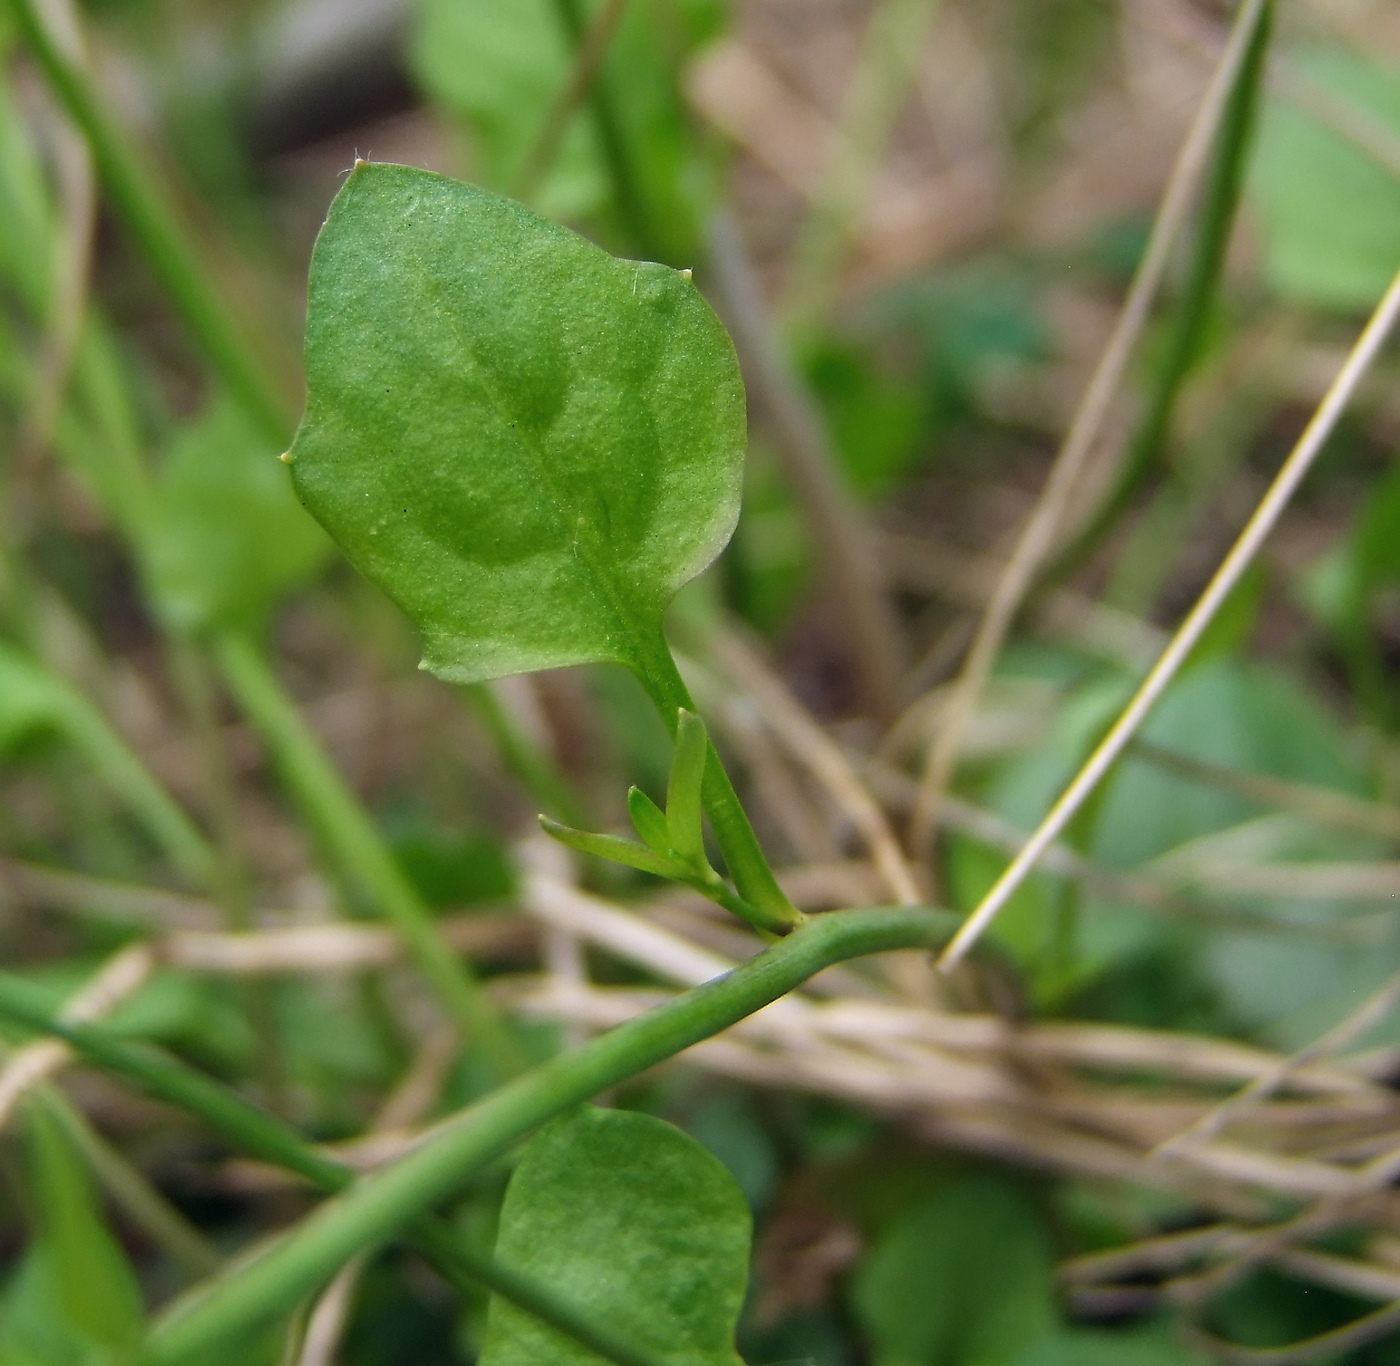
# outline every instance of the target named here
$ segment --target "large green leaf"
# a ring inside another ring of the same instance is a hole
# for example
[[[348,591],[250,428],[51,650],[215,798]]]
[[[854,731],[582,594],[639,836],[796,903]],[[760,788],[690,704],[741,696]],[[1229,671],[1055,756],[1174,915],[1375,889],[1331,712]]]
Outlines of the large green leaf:
[[[854,1308],[869,1338],[873,1366],[1004,1366],[1022,1349],[1048,1335],[1055,1324],[1052,1255],[1042,1221],[1016,1186],[990,1176],[952,1178],[895,1219],[881,1234],[859,1269],[854,1286]]]
[[[394,165],[361,163],[335,199],[312,258],[307,336],[308,407],[290,455],[297,491],[358,567],[401,605],[425,633],[425,666],[457,682],[597,660],[621,662],[642,671],[661,647],[661,617],[674,592],[710,562],[728,538],[737,517],[745,440],[744,396],[731,343],[687,276],[658,265],[620,260],[504,198],[433,174]]]
[[[274,447],[270,448],[237,405],[223,399],[199,421],[182,431],[171,447],[161,473],[156,512],[146,549],[146,570],[152,595],[165,618],[178,627],[190,628],[221,624],[257,625],[280,596],[316,571],[331,548],[324,534],[297,503]]]
[[[1400,264],[1400,183],[1388,168],[1296,105],[1277,99],[1266,106],[1250,183],[1263,239],[1266,272],[1273,287],[1284,297],[1323,307],[1365,309],[1373,305]],[[1298,64],[1305,78],[1317,84],[1327,100],[1353,108],[1358,116],[1400,133],[1400,70],[1337,48],[1301,53]]]
[[[40,1107],[27,1114],[30,1143],[26,1188],[33,1205],[35,1221],[34,1237],[0,1307],[0,1359],[8,1366],[107,1366],[124,1360],[140,1339],[143,1329],[143,1307],[135,1275],[100,1214],[85,1168],[61,1130]]]
[[[745,1296],[751,1223],[745,1199],[725,1167],[697,1142],[662,1120],[638,1113],[586,1107],[551,1124],[532,1140],[512,1177],[502,1209],[496,1256],[505,1264],[527,1272],[600,1325],[675,1366],[743,1366],[734,1348],[734,1330]],[[504,1301],[492,1299],[480,1366],[599,1366],[603,1359]]]

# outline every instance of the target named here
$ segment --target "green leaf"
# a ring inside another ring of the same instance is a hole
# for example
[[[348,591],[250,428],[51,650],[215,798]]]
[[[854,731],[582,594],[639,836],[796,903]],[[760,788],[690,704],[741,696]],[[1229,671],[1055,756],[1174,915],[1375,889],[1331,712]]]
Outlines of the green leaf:
[[[570,60],[567,37],[549,0],[503,0],[500,4],[475,0],[420,0],[409,50],[410,61],[418,81],[432,97],[466,119],[476,135],[477,174],[485,183],[505,189],[516,182],[556,95],[569,82]],[[588,119],[576,117],[564,139],[555,165],[541,190],[540,202],[551,213],[568,219],[596,211],[607,197],[607,177],[594,129]]]
[[[1267,104],[1250,182],[1263,240],[1266,273],[1272,286],[1282,297],[1310,305],[1346,309],[1366,309],[1373,305],[1400,264],[1400,181],[1368,154],[1294,105],[1276,99]],[[1325,97],[1388,129],[1400,133],[1400,69],[1339,49],[1316,49],[1297,58],[1302,75],[1319,86]]]
[[[698,714],[682,708],[680,712],[673,760],[668,783],[666,817],[671,849],[698,869],[706,864],[703,836],[701,792],[708,745],[708,734],[703,720]]]
[[[871,1342],[873,1366],[1006,1366],[1016,1353],[1047,1335],[1055,1323],[1052,1254],[1040,1217],[1015,1185],[989,1176],[953,1178],[896,1218],[881,1234],[857,1272],[853,1304]]]
[[[645,843],[656,853],[668,861],[671,848],[670,834],[666,816],[648,796],[634,785],[628,791],[627,800],[629,812],[634,827]]]
[[[540,822],[545,832],[558,841],[581,852],[597,856],[666,878],[676,878],[682,871],[670,858],[656,853],[646,846],[610,835],[583,831],[562,825],[541,815]]]
[[[308,407],[290,457],[297,491],[358,567],[400,604],[425,634],[425,666],[449,680],[470,681],[577,663],[614,660],[650,676],[664,646],[660,620],[674,593],[713,559],[731,534],[738,512],[745,437],[744,397],[733,349],[721,325],[685,276],[661,266],[617,260],[581,238],[496,195],[412,168],[361,163],[336,197],[312,258],[307,334]]]
[[[705,140],[694,137],[693,124],[680,97],[681,65],[698,44],[712,37],[723,22],[722,7],[709,0],[630,0],[595,77],[592,97],[572,116],[554,162],[531,200],[549,215],[566,220],[602,217],[604,227],[645,232],[637,248],[682,265],[696,259],[704,204],[713,198],[714,166]],[[433,98],[469,122],[473,135],[474,177],[490,187],[514,193],[557,98],[570,82],[575,52],[561,19],[562,0],[418,0],[418,19],[410,43],[410,61],[418,80]],[[597,98],[607,105],[613,143],[608,147],[597,120]],[[573,4],[586,24],[599,8],[591,0],[563,0]],[[616,178],[620,159],[629,187],[621,192]],[[628,212],[621,201],[626,195],[635,200]]]
[[[180,629],[222,625],[257,626],[284,593],[307,579],[322,565],[331,547],[323,532],[297,503],[284,467],[240,406],[222,398],[197,422],[180,433],[168,453],[160,476],[154,525],[145,548],[145,568],[152,597],[165,620]]]
[[[0,1309],[0,1360],[11,1366],[103,1366],[123,1360],[138,1343],[143,1331],[143,1307],[134,1273],[100,1214],[84,1164],[56,1123],[36,1104],[26,1113],[29,1153],[26,1190],[33,1202],[35,1234]]]
[[[677,1366],[743,1366],[734,1347],[735,1327],[746,1291],[751,1218],[742,1194],[724,1166],[697,1142],[660,1119],[638,1113],[586,1107],[552,1123],[531,1141],[508,1186],[495,1253],[502,1263],[533,1276],[594,1321]],[[602,1359],[500,1299],[492,1299],[481,1366],[599,1366]]]
[[[44,671],[18,652],[0,643],[0,753],[5,752],[33,736],[36,732],[55,726],[59,721],[60,694]]]

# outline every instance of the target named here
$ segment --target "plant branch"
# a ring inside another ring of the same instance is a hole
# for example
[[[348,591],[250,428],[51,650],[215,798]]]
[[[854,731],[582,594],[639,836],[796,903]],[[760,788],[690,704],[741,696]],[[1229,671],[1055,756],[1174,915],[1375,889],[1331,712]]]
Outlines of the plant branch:
[[[1396,275],[1322,402],[1224,560],[1129,703],[1014,860],[963,925],[942,956],[939,964],[948,971],[962,958],[1109,772],[1147,715],[1179,671],[1224,602],[1254,558],[1317,457],[1400,314],[1400,274]]]
[[[361,1249],[376,1246],[464,1185],[474,1174],[549,1119],[709,1037],[776,1000],[821,969],[854,957],[901,948],[932,948],[946,939],[948,915],[923,908],[836,911],[816,918],[732,972],[685,994],[500,1088],[443,1125],[404,1158],[361,1181],[352,1191],[322,1207],[283,1241],[214,1286],[202,1298],[158,1323],[142,1366],[172,1366],[193,1360],[219,1342],[237,1340],[253,1326],[294,1305]]]
[[[328,1193],[345,1191],[357,1181],[357,1171],[308,1145],[294,1129],[196,1070],[157,1050],[130,1046],[99,1026],[56,1019],[47,1010],[43,992],[21,979],[0,972],[0,1014],[29,1028],[59,1038],[91,1062],[137,1083],[151,1095],[193,1113],[249,1153],[298,1174]],[[462,1272],[621,1366],[660,1366],[657,1362],[562,1302],[528,1276],[500,1265],[489,1255],[476,1251],[443,1222],[426,1216],[413,1220],[409,1235],[455,1285],[462,1286]],[[198,1289],[190,1302],[202,1303]]]

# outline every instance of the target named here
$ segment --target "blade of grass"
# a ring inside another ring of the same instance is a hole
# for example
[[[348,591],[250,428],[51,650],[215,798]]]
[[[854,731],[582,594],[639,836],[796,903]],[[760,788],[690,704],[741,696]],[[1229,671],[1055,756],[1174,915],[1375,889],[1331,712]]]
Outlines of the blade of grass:
[[[917,71],[942,0],[882,0],[867,22],[862,50],[850,82],[830,161],[799,235],[788,270],[786,297],[780,313],[790,331],[806,331],[818,324],[829,310],[842,269],[869,199],[869,189]]]
[[[1270,0],[1244,0],[1237,14],[1229,40],[1172,169],[1146,249],[1112,333],[1054,461],[1043,490],[992,593],[946,706],[944,720],[923,764],[919,795],[910,822],[910,845],[917,854],[925,853],[938,822],[938,806],[955,770],[966,730],[1006,637],[1039,571],[1054,548],[1054,542],[1156,298],[1236,86],[1240,81],[1255,34],[1265,20]]]
[[[961,960],[1117,761],[1143,720],[1177,673],[1240,578],[1251,563],[1326,442],[1360,382],[1384,344],[1400,312],[1400,277],[1397,273],[1328,392],[1222,563],[1129,703],[1013,861],[963,925],[940,958],[940,966],[949,971]]]
[[[173,1205],[124,1154],[94,1129],[83,1114],[56,1088],[44,1087],[35,1095],[85,1158],[104,1189],[133,1222],[169,1253],[191,1279],[215,1273],[224,1260],[218,1249]]]
[[[523,1070],[524,1055],[481,990],[468,966],[446,943],[429,910],[398,865],[363,806],[352,793],[259,650],[246,636],[227,632],[214,643],[215,654],[226,683],[270,747],[287,784],[327,842],[345,873],[365,888],[402,937],[419,966],[467,1037],[481,1043],[502,1078]]]
[[[569,80],[559,92],[547,113],[535,143],[531,148],[511,193],[513,197],[529,204],[556,158],[575,114],[590,95],[600,66],[612,37],[625,13],[629,0],[604,0],[592,18],[577,47]]]
[[[1157,460],[1169,436],[1178,396],[1200,353],[1240,199],[1243,176],[1262,84],[1272,19],[1272,3],[1263,6],[1222,115],[1179,302],[1167,336],[1164,355],[1154,375],[1145,409],[1117,476],[1098,510],[1090,517],[1059,560],[1060,567],[1074,565],[1097,544],[1123,512]]]
[[[66,681],[50,671],[44,671],[56,727],[111,788],[180,872],[198,886],[210,886],[217,864],[215,852],[198,827],[91,701]]]
[[[612,98],[600,67],[606,52],[606,39],[612,36],[610,32],[604,34],[593,70],[581,89],[587,99],[612,182],[619,213],[638,251],[656,258],[656,234],[644,193],[636,175]],[[554,8],[569,43],[577,53],[582,54],[591,36],[585,29],[583,6],[579,0],[554,0]],[[580,55],[575,60],[575,72],[584,64]]]
[[[76,61],[48,22],[37,0],[9,0],[9,7],[21,35],[72,118],[85,137],[110,198],[197,339],[232,392],[273,442],[284,443],[296,420],[290,396],[266,365],[259,350],[233,321],[237,314],[211,284],[211,273],[193,245],[194,238],[156,172],[137,151],[101,99],[90,71]]]

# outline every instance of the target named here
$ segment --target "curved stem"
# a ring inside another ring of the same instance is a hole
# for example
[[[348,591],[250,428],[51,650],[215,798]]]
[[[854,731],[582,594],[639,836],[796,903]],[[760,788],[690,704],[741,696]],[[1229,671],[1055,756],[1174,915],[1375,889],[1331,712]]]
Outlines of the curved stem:
[[[340,1193],[354,1184],[357,1173],[307,1144],[294,1129],[228,1088],[166,1054],[122,1042],[100,1025],[65,1021],[50,1014],[44,992],[19,978],[0,973],[0,1014],[30,1028],[62,1038],[89,1061],[133,1080],[151,1095],[195,1114],[246,1152],[298,1174],[322,1190]],[[659,1366],[654,1359],[562,1301],[529,1276],[499,1264],[488,1254],[475,1249],[440,1220],[424,1215],[413,1222],[408,1236],[452,1283],[462,1289],[464,1281],[476,1281],[621,1366]]]
[[[949,913],[925,908],[882,908],[832,912],[817,917],[738,968],[596,1038],[576,1052],[560,1056],[463,1111],[401,1160],[366,1178],[341,1197],[327,1203],[282,1241],[210,1288],[196,1301],[180,1307],[156,1324],[141,1366],[170,1366],[193,1361],[219,1343],[240,1340],[256,1325],[286,1310],[323,1283],[356,1252],[378,1245],[459,1189],[480,1170],[549,1119],[709,1037],[776,1000],[825,967],[857,956],[901,948],[933,948],[945,941],[955,921]]]

